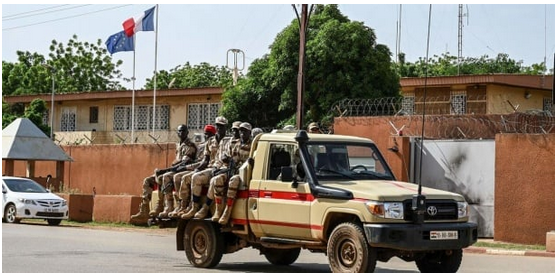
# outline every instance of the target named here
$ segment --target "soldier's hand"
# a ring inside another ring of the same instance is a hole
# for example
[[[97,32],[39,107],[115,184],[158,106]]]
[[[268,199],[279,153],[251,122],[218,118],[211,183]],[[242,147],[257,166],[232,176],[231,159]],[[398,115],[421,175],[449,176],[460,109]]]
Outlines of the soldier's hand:
[[[250,156],[247,160],[248,164],[252,166],[254,165],[254,159],[251,157]]]

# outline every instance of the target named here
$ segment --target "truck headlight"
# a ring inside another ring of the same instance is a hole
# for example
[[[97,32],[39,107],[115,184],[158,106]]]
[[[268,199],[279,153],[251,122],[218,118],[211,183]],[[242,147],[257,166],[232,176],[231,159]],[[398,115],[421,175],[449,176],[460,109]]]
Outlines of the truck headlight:
[[[462,202],[457,202],[458,212],[458,219],[463,218],[468,216],[468,203],[464,201]]]
[[[391,219],[404,219],[404,208],[402,202],[372,202],[366,202],[367,207],[371,214],[378,217],[382,218]]]

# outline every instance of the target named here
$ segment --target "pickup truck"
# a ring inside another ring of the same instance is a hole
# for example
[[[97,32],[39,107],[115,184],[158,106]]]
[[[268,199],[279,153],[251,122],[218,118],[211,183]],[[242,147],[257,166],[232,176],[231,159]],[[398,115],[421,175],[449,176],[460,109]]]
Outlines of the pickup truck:
[[[178,220],[176,234],[177,250],[184,250],[188,260],[194,267],[209,268],[218,265],[223,255],[248,247],[257,248],[270,263],[277,265],[289,265],[295,262],[302,249],[326,254],[332,272],[374,272],[377,261],[386,262],[394,256],[408,262],[414,261],[421,272],[456,272],[462,260],[463,250],[477,241],[477,224],[468,222],[468,205],[463,196],[449,192],[420,186],[412,183],[397,181],[377,147],[370,139],[338,135],[310,134],[302,130],[260,134],[253,140],[250,155],[253,160],[244,164],[239,171],[242,181],[229,223],[225,227],[208,219]]]

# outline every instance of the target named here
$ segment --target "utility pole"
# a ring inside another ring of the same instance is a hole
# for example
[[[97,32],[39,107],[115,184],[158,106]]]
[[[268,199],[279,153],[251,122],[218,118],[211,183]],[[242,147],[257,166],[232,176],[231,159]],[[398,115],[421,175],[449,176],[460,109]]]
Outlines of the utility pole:
[[[298,78],[297,87],[297,104],[296,121],[296,125],[297,129],[301,129],[303,122],[303,102],[305,82],[304,83],[305,60],[306,33],[306,29],[308,24],[308,5],[302,3],[301,16],[299,20],[300,34],[299,60]],[[296,7],[293,4],[293,8],[297,11]],[[299,17],[298,12],[296,17]]]
[[[54,120],[55,111],[54,110],[54,104],[55,84],[55,68],[48,64],[43,64],[43,66],[49,69],[51,73],[52,80],[51,97],[50,119],[50,139],[54,140],[53,134]]]
[[[227,51],[226,62],[226,66],[233,71],[232,78],[233,76],[233,84],[236,85],[237,83],[238,78],[240,70],[241,72],[244,68],[245,62],[245,56],[243,51],[239,49],[230,49]],[[239,54],[242,55],[242,61],[241,68],[238,67],[238,61],[237,57]],[[231,67],[229,63],[229,59],[230,53],[233,53],[233,67]]]

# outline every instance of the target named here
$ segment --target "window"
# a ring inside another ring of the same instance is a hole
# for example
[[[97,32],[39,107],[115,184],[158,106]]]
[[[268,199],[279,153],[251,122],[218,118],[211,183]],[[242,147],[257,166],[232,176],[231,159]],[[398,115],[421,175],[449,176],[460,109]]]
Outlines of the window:
[[[61,120],[61,131],[75,131],[76,129],[76,107],[62,107],[61,112],[62,113]]]
[[[402,102],[402,110],[408,115],[412,115],[414,114],[414,110],[415,98],[414,96],[404,96]]]
[[[553,103],[552,99],[550,98],[544,98],[543,101],[543,110],[546,111],[550,111],[550,112],[552,111]],[[555,113],[552,112],[552,114],[555,114]]]
[[[98,116],[99,110],[98,106],[93,106],[89,108],[89,123],[98,123]]]
[[[451,114],[460,115],[466,114],[466,110],[467,98],[466,91],[452,91],[451,94]]]
[[[188,117],[187,124],[190,129],[203,129],[205,125],[213,123],[219,112],[220,107],[220,103],[192,103],[188,105]]]
[[[292,155],[295,155],[296,146],[289,144],[272,144],[270,150],[269,172],[267,176],[269,180],[278,180],[278,178],[281,173],[281,167],[291,167],[291,164],[300,162],[300,160],[292,160]]]
[[[131,106],[114,106],[113,131],[126,131],[131,130],[132,108]],[[153,115],[152,106],[140,105],[135,107],[135,114],[134,124],[135,130],[148,130],[153,129],[153,121],[152,123]],[[169,105],[157,105],[156,107],[154,129],[159,130],[169,130]]]

